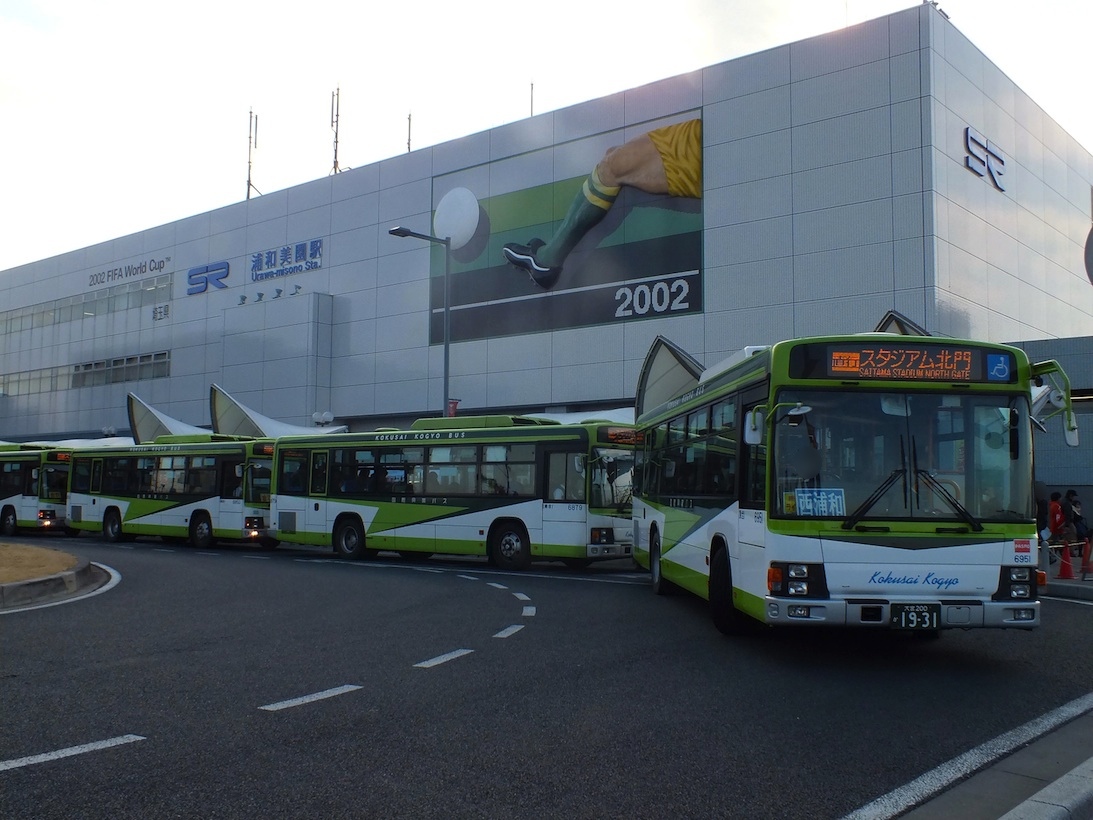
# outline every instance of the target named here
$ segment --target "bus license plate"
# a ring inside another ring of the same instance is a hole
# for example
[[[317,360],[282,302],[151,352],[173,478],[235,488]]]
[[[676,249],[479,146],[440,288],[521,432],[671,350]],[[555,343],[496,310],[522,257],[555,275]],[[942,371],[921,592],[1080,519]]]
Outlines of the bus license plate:
[[[896,629],[919,630],[935,630],[940,628],[940,604],[903,604],[893,603],[891,607],[891,626]]]

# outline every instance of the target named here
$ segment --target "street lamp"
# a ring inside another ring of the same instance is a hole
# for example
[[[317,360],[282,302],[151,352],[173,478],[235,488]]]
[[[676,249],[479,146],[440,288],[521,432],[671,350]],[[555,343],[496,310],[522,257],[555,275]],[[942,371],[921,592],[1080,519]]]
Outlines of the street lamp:
[[[450,398],[449,394],[450,372],[450,265],[451,236],[442,238],[417,232],[401,226],[397,226],[390,229],[388,234],[402,238],[411,237],[444,246],[444,260],[445,264],[443,288],[443,393],[442,418],[450,415]]]

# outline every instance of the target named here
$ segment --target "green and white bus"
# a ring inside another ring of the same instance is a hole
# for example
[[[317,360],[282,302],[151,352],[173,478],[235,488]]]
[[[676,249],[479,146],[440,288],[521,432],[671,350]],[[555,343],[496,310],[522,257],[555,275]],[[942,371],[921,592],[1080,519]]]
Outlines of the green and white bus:
[[[158,536],[168,541],[206,548],[219,540],[274,545],[268,530],[273,441],[212,434],[158,436],[153,442],[122,448],[82,449],[74,451],[68,497],[68,525],[78,531],[101,532],[106,541],[117,542],[139,536]]]
[[[719,367],[700,374],[679,394],[639,413],[638,428],[644,443],[641,476],[635,483],[635,560],[649,569],[655,593],[681,588],[708,600],[714,623],[728,634],[759,625],[830,625],[913,630],[932,636],[947,628],[1034,628],[1040,623],[1038,553],[1033,492],[1033,419],[1029,393],[1050,379],[1070,445],[1078,442],[1066,376],[1055,361],[1031,364],[1019,348],[970,341],[877,334],[799,339],[745,350]]]
[[[275,535],[280,541],[329,547],[345,558],[367,558],[382,550],[396,551],[408,558],[439,554],[486,556],[492,564],[505,569],[525,569],[533,559],[558,559],[571,566],[585,566],[594,561],[631,555],[631,489],[634,431],[632,426],[592,421],[570,425],[525,417],[481,416],[420,419],[407,430],[286,437],[277,440],[271,514]]]
[[[0,445],[0,534],[11,537],[21,530],[66,532],[66,500],[71,455],[69,450],[30,445]]]

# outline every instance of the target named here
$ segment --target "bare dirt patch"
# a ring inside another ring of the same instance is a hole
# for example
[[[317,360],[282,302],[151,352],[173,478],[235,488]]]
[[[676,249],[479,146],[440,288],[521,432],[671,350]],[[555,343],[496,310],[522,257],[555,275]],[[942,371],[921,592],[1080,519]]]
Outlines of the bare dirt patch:
[[[78,563],[76,556],[53,549],[7,544],[0,544],[0,583],[6,583],[44,577],[73,569]]]

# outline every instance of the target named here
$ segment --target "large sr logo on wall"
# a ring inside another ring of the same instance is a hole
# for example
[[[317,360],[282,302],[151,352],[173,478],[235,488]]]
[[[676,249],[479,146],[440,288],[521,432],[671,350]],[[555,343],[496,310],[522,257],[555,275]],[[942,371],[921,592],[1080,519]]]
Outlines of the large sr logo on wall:
[[[219,289],[224,289],[228,287],[223,281],[229,274],[229,264],[226,260],[207,265],[191,268],[187,273],[188,283],[187,295],[194,295],[206,292],[210,285]]]

